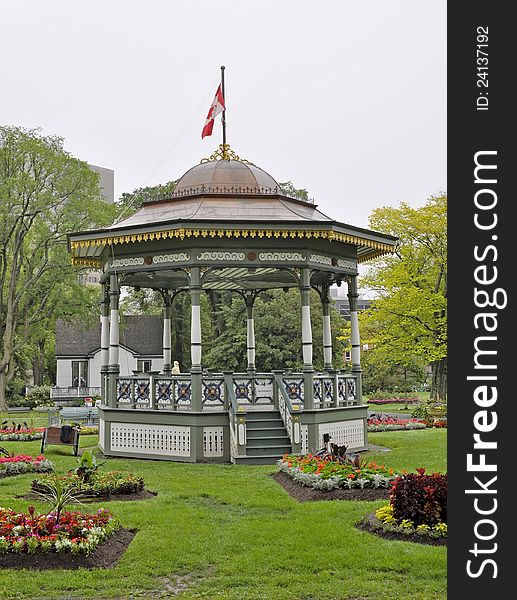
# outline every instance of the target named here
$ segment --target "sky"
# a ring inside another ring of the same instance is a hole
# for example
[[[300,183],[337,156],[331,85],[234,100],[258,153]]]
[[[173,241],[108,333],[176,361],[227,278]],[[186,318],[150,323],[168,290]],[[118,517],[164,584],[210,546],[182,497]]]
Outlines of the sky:
[[[225,64],[227,139],[234,151],[267,171],[279,182],[291,180],[296,187],[307,189],[322,212],[340,221],[365,228],[373,209],[406,202],[415,207],[423,205],[428,197],[446,191],[446,0],[419,2],[412,0],[327,0],[319,3],[307,0],[270,1],[140,0],[1,0],[0,9],[2,25],[0,79],[4,91],[0,97],[0,124],[34,128],[63,137],[66,149],[75,157],[115,171],[115,198],[136,188],[174,180],[215,150],[222,140],[219,116],[212,136],[201,140],[201,131],[220,78],[220,66]]]

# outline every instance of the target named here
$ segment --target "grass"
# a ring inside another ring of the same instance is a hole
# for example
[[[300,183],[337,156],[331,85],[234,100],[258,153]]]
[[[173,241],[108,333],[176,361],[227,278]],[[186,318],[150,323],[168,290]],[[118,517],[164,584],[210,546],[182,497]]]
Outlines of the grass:
[[[368,455],[371,459],[396,468],[400,470],[414,471],[416,467],[425,467],[428,472],[446,472],[446,452],[447,432],[446,428],[436,429],[429,428],[420,430],[409,430],[372,433],[368,433],[368,440],[372,444],[390,448],[392,452],[369,452]]]
[[[181,599],[217,598],[237,600],[402,600],[440,600],[446,598],[446,548],[385,540],[355,529],[353,525],[365,514],[380,506],[385,502],[295,502],[270,477],[276,466],[195,465],[157,461],[110,459],[103,468],[128,470],[145,477],[147,488],[159,493],[153,500],[134,502],[116,502],[88,505],[85,511],[107,506],[118,515],[125,527],[138,529],[138,533],[117,566],[113,570],[47,571],[0,570],[0,597],[7,599],[119,599],[177,597]],[[431,470],[445,470],[445,430],[426,430],[369,434],[371,443],[394,448],[390,453],[368,453],[372,458],[398,469],[424,466]],[[0,479],[0,505],[25,511],[30,503],[14,497],[28,492],[32,475]],[[65,472],[76,464],[70,448],[49,445],[46,454],[60,473]],[[39,442],[5,442],[6,447],[20,452],[39,453]],[[81,447],[95,447],[96,436],[81,436]],[[44,504],[32,502],[38,510],[47,510]],[[179,580],[186,589],[176,595]]]
[[[364,395],[364,402],[368,404],[370,411],[379,412],[401,412],[409,415],[413,409],[420,404],[429,400],[429,392],[416,392],[411,394],[414,398],[416,395],[419,399],[419,403],[411,403],[407,404],[407,409],[404,402],[396,402],[384,404],[372,404],[368,403],[368,395]]]
[[[369,410],[373,412],[381,413],[388,412],[400,412],[406,414],[411,414],[412,410],[419,405],[416,403],[407,405],[407,409],[405,404],[401,403],[376,404],[372,404],[368,403]]]

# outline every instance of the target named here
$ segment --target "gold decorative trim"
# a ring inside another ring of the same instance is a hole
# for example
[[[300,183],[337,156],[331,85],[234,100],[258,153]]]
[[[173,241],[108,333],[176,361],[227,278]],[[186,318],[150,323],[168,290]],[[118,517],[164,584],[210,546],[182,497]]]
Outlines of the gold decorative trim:
[[[395,250],[395,247],[392,248],[388,250],[377,250],[376,252],[368,254],[367,256],[359,257],[357,259],[358,263],[362,263],[370,261],[389,253],[393,254]]]
[[[98,259],[90,258],[84,258],[71,256],[72,265],[77,266],[86,266],[95,268],[99,268],[102,266],[102,262]]]
[[[201,164],[215,161],[220,160],[226,160],[228,161],[233,160],[241,162],[245,164],[250,164],[248,160],[242,159],[231,149],[229,144],[220,144],[218,149],[213,152],[208,158],[203,158],[200,162]]]
[[[245,238],[284,238],[318,238],[371,248],[378,251],[363,258],[358,258],[359,262],[363,262],[384,254],[394,252],[396,246],[333,231],[311,230],[234,229],[191,229],[180,228],[178,229],[110,237],[101,239],[83,240],[71,242],[71,249],[76,250],[82,248],[150,241],[177,238],[181,240],[192,237]],[[84,259],[79,260],[97,260],[95,259]]]

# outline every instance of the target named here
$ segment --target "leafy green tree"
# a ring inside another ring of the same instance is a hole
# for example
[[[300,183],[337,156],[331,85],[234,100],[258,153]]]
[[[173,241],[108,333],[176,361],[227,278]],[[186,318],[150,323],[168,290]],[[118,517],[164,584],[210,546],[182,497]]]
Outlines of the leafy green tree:
[[[271,290],[260,293],[256,298],[254,308],[256,352],[256,366],[259,371],[269,371],[280,368],[286,368],[298,371],[303,367],[301,340],[301,312],[300,295],[298,290],[292,289],[286,292],[279,290]],[[228,370],[245,371],[247,366],[246,343],[246,308],[243,299],[237,295],[233,295],[230,303],[226,303],[221,306],[222,319],[224,323],[224,329],[221,335],[205,343],[204,362],[211,370]],[[317,294],[314,290],[311,296],[311,308],[313,339],[313,361],[316,369],[323,369],[322,328],[322,312],[321,303]],[[339,368],[343,366],[342,342],[337,339],[343,324],[343,319],[336,310],[331,310],[331,324],[335,361],[335,366]]]
[[[156,201],[168,198],[171,196],[177,183],[177,179],[163,184],[159,184],[155,186],[149,186],[135,189],[132,193],[123,193],[117,203],[120,218],[126,218],[138,210],[144,202]]]
[[[370,269],[362,284],[376,292],[377,299],[373,301],[371,309],[361,316],[362,331],[370,333],[374,353],[382,359],[402,366],[430,364],[432,369],[431,399],[446,401],[447,364],[447,195],[431,196],[422,208],[412,208],[403,202],[398,208],[386,207],[375,210],[370,217],[370,228],[397,236],[400,241],[395,255],[379,258]]]
[[[31,327],[25,351],[30,357],[30,365],[33,375],[34,385],[38,386],[55,382],[55,371],[56,361],[54,352],[56,324],[58,319],[71,323],[79,324],[85,327],[92,327],[98,322],[99,314],[99,304],[101,297],[101,291],[98,286],[83,285],[77,282],[74,277],[65,284],[57,286],[52,290],[49,305],[53,309],[40,319],[35,321]]]
[[[13,376],[15,356],[29,344],[34,329],[53,318],[62,303],[56,302],[68,287],[78,286],[78,268],[72,265],[67,249],[66,234],[71,231],[78,231],[111,223],[115,209],[103,201],[100,191],[98,177],[85,163],[74,158],[63,149],[63,139],[56,136],[43,136],[36,130],[27,130],[15,127],[0,127],[0,336],[2,343],[0,354],[0,410],[5,409],[5,383]]]
[[[308,191],[303,188],[295,188],[291,180],[283,183],[278,183],[283,193],[287,195],[307,202],[309,199]]]
[[[162,314],[163,306],[163,300],[159,291],[146,288],[125,288],[121,300],[120,305],[121,313],[129,315],[158,315]]]

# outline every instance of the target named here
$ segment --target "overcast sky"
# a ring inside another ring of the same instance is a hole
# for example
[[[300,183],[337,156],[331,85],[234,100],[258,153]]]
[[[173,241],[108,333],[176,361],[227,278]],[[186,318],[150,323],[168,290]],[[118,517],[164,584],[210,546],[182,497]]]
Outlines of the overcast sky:
[[[278,181],[292,180],[295,186],[306,188],[324,213],[338,220],[365,227],[372,209],[405,201],[416,207],[423,204],[428,196],[446,191],[446,1],[382,0],[273,1],[137,0],[45,0],[0,0],[2,31],[0,38],[1,66],[0,124],[42,128],[43,134],[57,134],[65,138],[65,146],[75,157],[115,170],[115,195],[175,179],[222,143],[219,116],[212,136],[201,140],[201,130],[220,77],[219,65],[226,65],[227,138],[233,149],[271,174]]]

